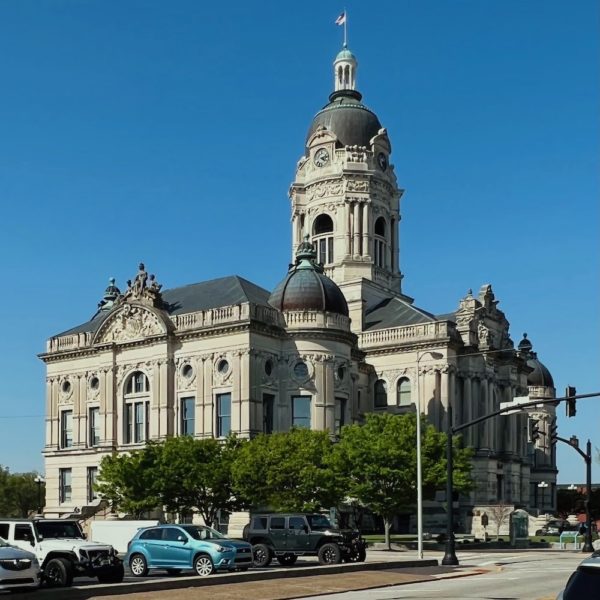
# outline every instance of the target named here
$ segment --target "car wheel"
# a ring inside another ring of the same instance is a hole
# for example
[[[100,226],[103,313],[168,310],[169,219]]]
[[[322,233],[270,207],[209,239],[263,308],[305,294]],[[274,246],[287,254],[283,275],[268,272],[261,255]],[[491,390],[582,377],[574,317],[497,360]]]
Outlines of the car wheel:
[[[198,575],[202,576],[206,576],[210,575],[215,571],[213,563],[210,557],[206,554],[202,554],[197,556],[194,562],[194,569]]]
[[[143,577],[147,575],[148,571],[147,561],[143,555],[139,554],[134,554],[130,559],[129,563],[129,567],[134,577]]]
[[[327,543],[320,548],[318,552],[318,560],[321,565],[336,564],[341,563],[341,552],[339,546],[336,544],[331,543]]]
[[[277,557],[277,560],[281,566],[291,566],[295,564],[297,560],[298,556],[291,554],[285,554]]]
[[[110,571],[107,571],[98,576],[99,583],[119,583],[123,581],[124,575],[124,568],[122,564],[119,564],[111,569]]]
[[[178,575],[181,571],[181,569],[173,568],[166,568],[167,574],[174,576],[174,575]]]
[[[67,587],[71,586],[73,578],[73,572],[72,563],[66,559],[62,558],[56,558],[50,560],[44,569],[44,579],[49,587]]]
[[[269,566],[272,560],[272,554],[270,548],[265,544],[257,544],[252,547],[253,555],[253,562],[255,567],[262,568]]]
[[[365,549],[361,549],[353,552],[349,555],[348,560],[350,562],[364,562],[366,558],[366,551]]]

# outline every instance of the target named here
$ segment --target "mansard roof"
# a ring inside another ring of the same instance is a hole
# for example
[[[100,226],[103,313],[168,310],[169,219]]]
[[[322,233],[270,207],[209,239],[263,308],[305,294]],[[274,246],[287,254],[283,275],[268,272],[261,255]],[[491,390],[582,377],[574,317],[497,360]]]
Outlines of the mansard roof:
[[[366,331],[390,328],[432,322],[439,320],[434,315],[407,302],[397,297],[389,297],[380,302],[376,306],[366,309],[363,329]]]
[[[258,305],[269,306],[268,301],[270,292],[251,282],[236,275],[234,275],[162,291],[163,309],[170,315],[182,314],[226,306],[241,304],[249,302]],[[78,326],[58,334],[55,337],[85,332],[95,332],[109,315],[110,312],[99,310],[89,321]]]

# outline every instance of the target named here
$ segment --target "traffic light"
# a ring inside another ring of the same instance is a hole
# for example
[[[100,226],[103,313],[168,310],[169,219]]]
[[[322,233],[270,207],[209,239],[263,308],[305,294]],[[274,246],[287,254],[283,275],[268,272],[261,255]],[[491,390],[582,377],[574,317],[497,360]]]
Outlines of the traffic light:
[[[529,419],[529,441],[535,444],[540,437],[541,433],[539,427],[539,420],[535,419]]]
[[[572,386],[567,386],[565,391],[566,403],[566,417],[574,417],[576,414],[576,399],[573,397],[576,396],[576,388]]]
[[[556,418],[555,418],[552,423],[550,430],[550,443],[554,445],[557,441],[557,423]]]

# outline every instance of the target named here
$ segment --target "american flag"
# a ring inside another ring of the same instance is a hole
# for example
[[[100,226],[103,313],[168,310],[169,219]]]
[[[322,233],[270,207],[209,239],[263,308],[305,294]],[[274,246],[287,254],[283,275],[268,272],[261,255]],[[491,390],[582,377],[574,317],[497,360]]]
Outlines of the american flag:
[[[345,24],[346,20],[346,13],[344,10],[338,17],[335,21],[336,26],[337,25],[341,25]]]

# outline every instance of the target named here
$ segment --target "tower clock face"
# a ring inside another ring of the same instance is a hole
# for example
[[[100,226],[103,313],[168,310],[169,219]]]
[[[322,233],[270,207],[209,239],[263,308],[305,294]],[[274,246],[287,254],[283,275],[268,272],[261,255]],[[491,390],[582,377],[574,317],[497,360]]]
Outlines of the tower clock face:
[[[386,155],[383,153],[381,151],[378,155],[377,160],[379,166],[382,171],[386,171],[388,164]]]
[[[314,164],[318,167],[323,167],[329,160],[329,152],[325,148],[321,148],[315,153],[314,158]]]

